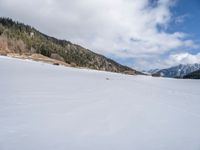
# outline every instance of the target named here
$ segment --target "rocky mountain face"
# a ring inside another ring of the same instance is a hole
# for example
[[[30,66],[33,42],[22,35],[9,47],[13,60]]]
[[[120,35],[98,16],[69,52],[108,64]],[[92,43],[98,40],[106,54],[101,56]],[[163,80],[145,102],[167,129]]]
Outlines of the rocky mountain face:
[[[200,70],[196,70],[198,71],[195,71],[191,73],[190,73],[182,78],[187,79],[200,79]]]
[[[156,73],[161,70],[159,69],[149,69],[151,70],[143,71],[146,73],[151,75]]]
[[[200,64],[190,64],[184,65],[180,64],[180,65],[165,69],[160,70],[152,74],[152,76],[159,76],[163,77],[176,78],[182,78],[187,75],[191,73],[200,69]]]
[[[92,69],[123,73],[128,74],[141,74],[133,69],[122,65],[102,55],[95,53],[90,50],[78,45],[77,45],[65,40],[61,40],[51,37],[40,32],[34,28],[30,26],[19,23],[7,18],[0,18],[0,53],[4,55],[8,53],[27,54],[40,54],[50,58],[62,61],[72,66],[77,67],[83,67]]]

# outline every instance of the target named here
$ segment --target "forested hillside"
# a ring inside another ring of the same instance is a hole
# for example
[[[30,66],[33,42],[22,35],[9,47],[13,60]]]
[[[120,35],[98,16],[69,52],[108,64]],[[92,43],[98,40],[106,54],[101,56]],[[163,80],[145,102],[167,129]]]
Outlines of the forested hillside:
[[[73,66],[78,67],[84,67],[92,69],[109,71],[114,72],[118,72],[130,74],[134,74],[138,73],[138,72],[128,67],[121,65],[118,63],[99,54],[97,54],[89,50],[65,40],[59,40],[53,37],[48,36],[40,32],[31,26],[25,25],[22,23],[16,22],[11,19],[5,18],[0,18],[0,53],[3,54],[11,53],[26,54],[35,54],[33,53],[41,54],[45,56],[65,62]]]
[[[185,79],[200,79],[200,70],[193,72],[183,77]]]

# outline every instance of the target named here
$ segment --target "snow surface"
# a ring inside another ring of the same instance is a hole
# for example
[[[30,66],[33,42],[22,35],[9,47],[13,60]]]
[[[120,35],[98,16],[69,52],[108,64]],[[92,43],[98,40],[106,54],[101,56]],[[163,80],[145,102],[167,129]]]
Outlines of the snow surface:
[[[196,80],[181,80],[173,79],[155,78],[144,76],[131,76],[105,72],[101,72],[84,69],[69,68],[41,63],[4,57],[0,57],[0,150],[200,150],[200,81]]]

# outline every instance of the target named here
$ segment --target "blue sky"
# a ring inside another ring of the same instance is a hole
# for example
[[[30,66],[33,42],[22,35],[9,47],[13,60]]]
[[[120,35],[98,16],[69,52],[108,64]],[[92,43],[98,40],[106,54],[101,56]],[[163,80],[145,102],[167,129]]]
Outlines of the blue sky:
[[[182,32],[187,33],[191,36],[189,37],[195,41],[200,42],[200,29],[199,31],[200,23],[200,1],[198,0],[179,0],[176,5],[172,10],[173,13],[175,17],[185,16],[183,18],[183,22],[180,23],[172,22],[171,26],[168,30],[168,32],[173,32],[178,31]]]
[[[170,22],[167,28],[163,30],[165,30],[169,33],[180,32],[187,34],[187,39],[192,40],[196,43],[200,45],[200,2],[199,0],[177,0],[174,5],[170,8],[171,11],[173,16],[171,17],[173,18]],[[179,51],[180,53],[185,52],[195,56],[196,55],[200,52],[200,48],[199,47],[195,48],[184,48]],[[128,58],[130,59],[125,59],[117,57],[113,58],[124,64],[126,64],[130,66],[136,67],[138,67],[133,65],[136,63],[134,59]],[[165,54],[159,57],[166,59],[170,53],[165,53]],[[154,5],[155,1],[155,0],[152,0]],[[184,63],[184,61],[182,62],[180,61],[179,63]],[[165,67],[171,67],[169,66],[165,65],[167,66]],[[157,68],[153,66],[152,68]],[[176,65],[178,64],[173,64]]]
[[[200,36],[200,29],[199,31],[200,23],[200,1],[198,0],[179,0],[176,5],[172,9],[173,14],[177,17],[186,15],[185,16],[185,18],[182,23],[177,23],[173,22],[171,28],[169,28],[169,32],[174,32],[178,30],[182,32],[188,33],[189,34],[196,40],[200,40],[199,38]]]
[[[32,26],[44,33],[61,39],[65,39],[77,44],[81,45],[96,52],[112,58],[121,63],[140,70],[146,70],[154,68],[164,68],[179,64],[200,63],[200,30],[198,29],[200,25],[200,0],[72,0],[59,0],[61,1],[53,0],[0,0],[0,15],[4,17],[8,17]]]

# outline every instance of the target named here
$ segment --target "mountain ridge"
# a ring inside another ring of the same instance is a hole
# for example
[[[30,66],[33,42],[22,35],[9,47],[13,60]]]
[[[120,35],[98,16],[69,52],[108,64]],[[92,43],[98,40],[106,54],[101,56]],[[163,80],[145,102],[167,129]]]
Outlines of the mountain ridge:
[[[182,78],[188,74],[189,74],[200,69],[200,64],[196,63],[194,64],[179,64],[179,65],[164,69],[160,69],[160,70],[152,74],[152,76],[168,77],[171,78]]]
[[[9,53],[26,54],[30,55],[31,54],[40,54],[50,58],[62,61],[72,66],[77,67],[82,67],[91,69],[122,73],[135,75],[133,74],[139,74],[141,73],[129,67],[120,64],[115,61],[100,54],[94,52],[79,45],[71,43],[70,41],[64,40],[60,40],[54,37],[49,36],[28,25],[14,21],[9,18],[4,18],[0,17],[0,49],[1,53],[5,54]]]

